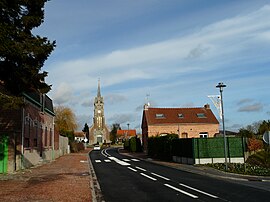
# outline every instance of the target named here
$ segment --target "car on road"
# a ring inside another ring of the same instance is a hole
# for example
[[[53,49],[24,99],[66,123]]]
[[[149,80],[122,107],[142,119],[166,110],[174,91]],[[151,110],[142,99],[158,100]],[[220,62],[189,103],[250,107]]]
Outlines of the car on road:
[[[97,150],[97,151],[101,149],[99,144],[95,145],[94,144],[94,149],[92,150]]]

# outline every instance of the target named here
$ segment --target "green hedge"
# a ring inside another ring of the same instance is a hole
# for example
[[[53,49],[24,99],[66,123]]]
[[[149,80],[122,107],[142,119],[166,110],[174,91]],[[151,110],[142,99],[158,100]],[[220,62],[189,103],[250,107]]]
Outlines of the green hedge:
[[[161,136],[149,137],[148,140],[148,155],[154,158],[158,158],[164,160],[172,160],[172,141],[177,138],[178,138],[178,135],[174,134],[168,134],[165,136]]]
[[[131,137],[130,139],[126,140],[125,139],[124,145],[124,149],[129,151],[132,152],[140,152],[142,151],[142,147],[140,139],[135,136],[136,137]]]

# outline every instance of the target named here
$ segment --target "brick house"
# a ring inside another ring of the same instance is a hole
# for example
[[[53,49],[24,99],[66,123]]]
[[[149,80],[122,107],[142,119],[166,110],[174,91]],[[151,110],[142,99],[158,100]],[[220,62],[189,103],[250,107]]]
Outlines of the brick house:
[[[59,156],[59,133],[54,128],[54,117],[55,117],[52,100],[46,95],[35,93],[23,93],[23,106],[18,109],[4,109],[0,105],[0,138],[7,140],[7,166],[6,172],[11,172],[36,165],[44,161],[49,161],[53,160]]]
[[[204,107],[192,108],[151,108],[146,105],[143,112],[141,128],[142,128],[142,140],[144,149],[147,150],[147,141],[148,137],[166,134],[178,134],[179,138],[193,138],[204,137],[202,138],[210,137],[214,137],[215,134],[219,133],[219,123],[211,110],[209,105],[207,103]]]

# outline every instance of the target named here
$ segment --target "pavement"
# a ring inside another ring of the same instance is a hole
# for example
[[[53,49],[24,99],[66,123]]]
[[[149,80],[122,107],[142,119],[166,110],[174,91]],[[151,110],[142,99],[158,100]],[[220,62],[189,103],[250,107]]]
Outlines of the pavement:
[[[32,201],[39,202],[59,202],[63,201],[67,202],[72,201],[82,202],[91,201],[102,201],[102,195],[97,178],[96,178],[94,170],[88,155],[91,150],[89,148],[79,153],[72,153],[61,157],[50,163],[49,163],[6,175],[0,174],[0,202]],[[119,152],[124,155],[150,162],[162,165],[185,171],[217,178],[222,178],[230,180],[247,181],[253,181],[270,182],[270,177],[253,176],[241,175],[219,171],[209,167],[189,165],[182,164],[171,162],[165,162],[150,158],[144,153],[131,153],[119,148]]]
[[[3,202],[31,201],[40,202],[72,202],[70,201],[85,202],[94,201],[92,197],[96,198],[93,186],[94,180],[92,179],[91,170],[89,164],[89,153],[91,149],[87,149],[79,153],[73,153],[62,156],[53,161],[52,162],[27,169],[10,174],[0,174],[0,201]]]

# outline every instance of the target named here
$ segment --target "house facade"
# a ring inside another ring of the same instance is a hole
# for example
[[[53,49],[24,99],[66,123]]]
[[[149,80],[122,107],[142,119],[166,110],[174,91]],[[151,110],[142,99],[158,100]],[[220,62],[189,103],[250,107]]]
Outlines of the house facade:
[[[4,168],[1,173],[12,172],[33,166],[45,161],[51,161],[60,156],[62,145],[60,150],[59,147],[59,134],[54,127],[54,119],[55,115],[53,109],[53,104],[51,99],[46,94],[30,93],[23,93],[23,106],[17,109],[8,109],[0,108],[0,142],[6,139],[6,146],[7,151],[4,155],[7,162],[0,162]]]
[[[142,128],[142,138],[143,146],[146,151],[147,148],[147,141],[148,137],[169,134],[178,134],[178,138],[202,138],[213,137],[219,133],[219,123],[213,113],[208,104],[204,105],[206,106],[195,108],[153,108],[146,105],[143,112],[141,128]]]

